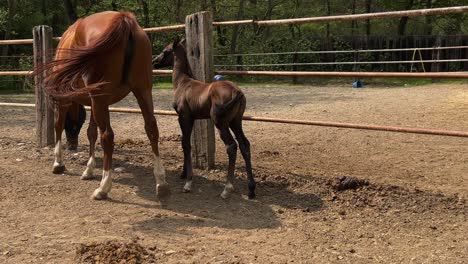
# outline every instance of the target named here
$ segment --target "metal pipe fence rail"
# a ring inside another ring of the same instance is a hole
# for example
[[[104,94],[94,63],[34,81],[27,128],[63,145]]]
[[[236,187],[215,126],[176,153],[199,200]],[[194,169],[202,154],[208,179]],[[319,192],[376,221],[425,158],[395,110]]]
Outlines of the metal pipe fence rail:
[[[345,123],[339,122],[317,121],[275,118],[251,116],[244,116],[243,120],[247,121],[276,123],[316,126],[329,127],[368,130],[403,133],[421,134],[456,137],[468,137],[468,132],[464,131],[445,130],[407,127],[393,126],[388,126],[369,124]],[[114,107],[110,107],[108,111],[118,113],[133,113],[140,114],[142,110],[138,109]],[[12,103],[0,103],[0,106],[30,108],[34,108],[36,104]],[[177,113],[173,111],[159,110],[154,110],[155,115],[177,116]],[[89,111],[90,107],[86,106],[85,109]]]
[[[468,6],[399,11],[334,16],[271,20],[265,21],[246,20],[238,21],[213,22],[209,21],[206,26],[211,30],[212,26],[250,25],[257,26],[270,26],[341,21],[358,20],[382,18],[411,17],[416,16],[437,15],[452,14],[468,12]],[[417,73],[395,72],[304,72],[294,71],[290,72],[284,71],[233,71],[219,70],[215,73],[229,75],[252,75],[275,76],[305,76],[368,77],[396,77],[419,78],[468,78],[468,72],[439,72]],[[458,131],[433,130],[413,128],[391,127],[345,123],[315,121],[299,120],[284,120],[272,118],[246,116],[245,120],[296,124],[339,127],[345,128],[377,130],[410,133],[458,136],[467,137],[468,132]],[[42,43],[34,43],[33,39],[13,40],[6,40],[0,41],[0,45],[25,44],[34,44],[35,48],[40,48],[42,44],[46,44],[51,47],[51,40],[59,40],[60,37],[52,38],[52,35],[41,29],[38,40],[42,41],[41,38],[47,38],[46,42]],[[186,30],[190,27],[187,24],[183,25],[176,25],[144,29],[147,33],[177,30]],[[36,99],[39,101],[47,101],[47,97],[43,94],[39,84],[36,83]],[[0,75],[31,75],[31,71],[6,71],[0,73]],[[47,106],[41,105],[37,107],[38,114],[44,114],[40,111],[50,111]],[[173,71],[167,70],[155,70],[152,74],[169,74]],[[35,62],[42,62],[41,53],[35,60]],[[54,134],[46,132],[46,137]],[[38,135],[38,139],[43,139],[43,135]],[[140,111],[135,109],[127,111],[131,112]],[[42,124],[42,121],[38,119],[37,124]],[[36,39],[36,28],[41,28],[36,26],[34,38]],[[175,115],[175,113],[164,113],[170,115]],[[361,52],[353,50],[348,52]],[[38,145],[42,144],[39,140]],[[344,53],[349,51],[340,51]]]
[[[369,49],[361,50],[363,49],[351,50],[339,50],[317,51],[306,51],[284,52],[279,52],[275,53],[271,52],[263,53],[255,53],[233,54],[223,54],[213,55],[216,57],[241,56],[253,56],[276,55],[292,55],[299,54],[297,55],[304,54],[329,54],[352,53],[359,53],[382,52],[391,52],[406,51],[410,51],[421,50],[419,51],[428,50],[438,50],[461,49],[467,49],[468,46],[447,46],[445,47],[436,47],[414,48],[408,48],[386,49]]]
[[[251,67],[274,66],[297,66],[320,65],[345,65],[368,64],[403,64],[436,62],[436,63],[447,62],[468,62],[468,59],[443,59],[441,60],[422,60],[400,61],[366,61],[344,62],[328,62],[294,63],[290,63],[256,64],[235,64],[215,65],[213,66],[220,67]]]

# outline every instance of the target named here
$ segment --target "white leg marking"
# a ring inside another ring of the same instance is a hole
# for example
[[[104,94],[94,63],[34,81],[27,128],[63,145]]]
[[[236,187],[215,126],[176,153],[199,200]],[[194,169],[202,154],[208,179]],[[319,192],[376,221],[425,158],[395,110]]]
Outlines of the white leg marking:
[[[158,185],[163,185],[167,184],[166,179],[166,175],[164,167],[159,156],[154,155],[154,175],[156,179],[156,183],[158,187]]]
[[[99,200],[107,198],[107,194],[110,192],[112,185],[112,180],[110,170],[109,171],[105,171],[104,169],[103,174],[99,188],[97,188],[94,192],[92,196],[94,199]]]
[[[186,181],[185,186],[184,184],[183,192],[191,192],[192,185],[192,181]]]
[[[226,199],[230,193],[234,190],[234,186],[229,182],[227,182],[225,186],[225,188],[222,193],[221,196],[224,199]]]
[[[96,164],[94,152],[93,154],[89,159],[87,163],[87,167],[80,178],[82,180],[92,179],[94,176],[94,171]]]
[[[154,155],[154,175],[156,179],[156,193],[161,202],[170,196],[170,190],[166,180],[166,175],[165,170],[162,164],[161,160],[159,156]]]
[[[55,146],[54,152],[55,158],[54,164],[54,168],[56,167],[63,166],[62,151],[62,149],[61,140],[58,140]]]

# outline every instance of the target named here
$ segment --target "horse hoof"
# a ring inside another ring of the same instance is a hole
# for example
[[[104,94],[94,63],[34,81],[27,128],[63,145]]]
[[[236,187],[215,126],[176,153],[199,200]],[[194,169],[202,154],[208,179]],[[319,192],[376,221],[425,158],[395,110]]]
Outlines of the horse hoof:
[[[91,173],[86,173],[84,172],[80,178],[80,180],[90,180],[94,178],[94,175]]]
[[[108,197],[107,193],[100,190],[101,189],[96,189],[93,194],[92,197],[95,200],[104,200],[108,198]]]
[[[158,184],[156,187],[156,194],[158,199],[160,200],[164,200],[169,198],[171,194],[170,189],[168,184]]]
[[[53,169],[53,174],[62,174],[65,170],[65,166],[63,165],[57,165],[59,166],[54,166]]]
[[[228,192],[225,190],[221,193],[220,197],[223,199],[227,199],[229,196],[229,192]]]
[[[191,192],[191,188],[192,182],[190,181],[188,182],[186,182],[183,188],[183,193],[187,193]]]
[[[255,193],[249,193],[248,196],[249,201],[250,200],[255,199],[256,195]]]
[[[223,191],[220,196],[224,199],[228,198],[229,194],[234,191],[234,187],[231,183],[227,183]]]

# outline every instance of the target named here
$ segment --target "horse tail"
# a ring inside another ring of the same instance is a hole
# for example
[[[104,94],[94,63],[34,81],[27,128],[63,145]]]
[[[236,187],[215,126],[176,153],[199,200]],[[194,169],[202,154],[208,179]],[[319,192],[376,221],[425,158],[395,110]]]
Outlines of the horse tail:
[[[222,117],[229,111],[238,103],[240,102],[244,102],[245,104],[245,97],[242,91],[238,90],[233,90],[233,96],[231,100],[223,104],[215,104],[215,113],[218,118]]]
[[[98,91],[102,85],[107,83],[102,76],[97,75],[99,81],[81,87],[77,87],[77,81],[81,78],[91,73],[96,74],[100,73],[104,63],[110,51],[118,47],[124,47],[124,63],[122,66],[122,82],[127,82],[129,73],[129,68],[133,55],[134,40],[132,31],[138,24],[133,14],[126,12],[121,12],[114,17],[108,29],[98,38],[88,46],[62,50],[65,54],[64,58],[59,58],[46,65],[42,71],[52,69],[51,73],[46,77],[43,84],[46,92],[56,100],[69,99],[87,94],[94,91]]]

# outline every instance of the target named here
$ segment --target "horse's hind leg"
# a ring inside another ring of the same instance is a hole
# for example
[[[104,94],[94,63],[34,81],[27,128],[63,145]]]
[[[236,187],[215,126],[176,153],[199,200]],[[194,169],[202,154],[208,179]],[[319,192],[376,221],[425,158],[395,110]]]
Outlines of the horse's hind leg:
[[[159,138],[159,133],[156,120],[154,116],[153,103],[152,99],[151,88],[143,92],[139,91],[133,91],[143,115],[145,126],[145,130],[150,141],[152,149],[154,156],[154,175],[156,179],[156,193],[159,200],[166,199],[170,196],[170,190],[166,180],[166,173],[160,158],[158,142]]]
[[[93,113],[91,112],[89,125],[87,130],[87,134],[89,142],[89,159],[87,163],[87,167],[80,178],[81,180],[85,180],[92,179],[94,176],[94,170],[96,165],[95,156],[95,143],[97,139],[97,126],[95,121],[94,120]]]
[[[220,196],[225,200],[228,196],[234,189],[233,183],[234,179],[234,173],[237,151],[237,145],[234,139],[229,130],[228,126],[221,126],[223,127],[218,127],[221,138],[226,146],[226,150],[228,155],[229,163],[228,165],[227,180],[225,187]]]
[[[256,185],[253,174],[252,169],[251,160],[250,143],[243,132],[241,119],[236,119],[231,122],[230,126],[235,135],[238,142],[241,153],[245,161],[247,175],[248,177],[248,185],[249,191],[248,195],[249,199],[255,199],[255,191]]]
[[[53,174],[62,174],[65,170],[65,166],[63,162],[62,138],[62,133],[64,129],[65,120],[68,109],[68,106],[64,106],[59,104],[55,106],[54,117],[55,115],[54,121],[55,137],[55,141],[54,156],[55,158],[53,166]]]
[[[110,124],[110,119],[108,106],[105,104],[100,102],[96,102],[93,98],[92,103],[92,112],[94,120],[99,128],[101,143],[101,145],[104,151],[103,160],[103,173],[100,185],[93,193],[92,197],[97,200],[105,199],[110,191],[112,186],[111,169],[112,171],[112,156],[114,148],[114,134]]]

